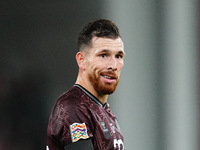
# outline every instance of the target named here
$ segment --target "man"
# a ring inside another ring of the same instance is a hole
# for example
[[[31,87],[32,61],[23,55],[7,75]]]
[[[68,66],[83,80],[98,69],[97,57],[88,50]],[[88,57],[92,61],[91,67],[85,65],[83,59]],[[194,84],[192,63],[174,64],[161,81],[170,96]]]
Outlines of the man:
[[[89,23],[83,28],[78,38],[78,45],[79,51],[76,55],[77,63],[79,67],[79,73],[75,85],[59,98],[52,111],[49,121],[47,132],[47,150],[124,150],[123,137],[121,134],[119,126],[116,118],[111,111],[107,101],[108,95],[114,92],[118,83],[121,70],[123,66],[124,48],[123,42],[117,26],[111,21],[103,19],[100,19]]]

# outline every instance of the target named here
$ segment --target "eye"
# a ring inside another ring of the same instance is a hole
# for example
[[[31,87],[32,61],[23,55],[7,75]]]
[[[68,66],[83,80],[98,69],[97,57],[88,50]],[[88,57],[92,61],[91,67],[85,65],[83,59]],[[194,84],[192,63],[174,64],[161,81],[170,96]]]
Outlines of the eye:
[[[117,57],[115,58],[122,59],[123,57],[123,56],[119,54],[115,56]]]
[[[100,57],[104,58],[108,55],[105,54],[101,54]]]

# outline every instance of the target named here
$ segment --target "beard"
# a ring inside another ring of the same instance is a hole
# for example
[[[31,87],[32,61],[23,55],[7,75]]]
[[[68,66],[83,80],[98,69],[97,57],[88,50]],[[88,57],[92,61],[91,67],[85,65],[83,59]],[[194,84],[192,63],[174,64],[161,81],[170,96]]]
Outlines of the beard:
[[[101,74],[100,73],[96,75],[95,73],[91,74],[88,75],[89,79],[89,80],[91,83],[96,92],[101,95],[104,94],[102,95],[108,94],[108,95],[113,93],[115,90],[118,84],[119,80],[116,74],[112,72],[108,72],[106,73],[111,74],[115,76],[116,78],[116,82],[112,83],[107,83],[101,82],[100,78],[101,76]]]

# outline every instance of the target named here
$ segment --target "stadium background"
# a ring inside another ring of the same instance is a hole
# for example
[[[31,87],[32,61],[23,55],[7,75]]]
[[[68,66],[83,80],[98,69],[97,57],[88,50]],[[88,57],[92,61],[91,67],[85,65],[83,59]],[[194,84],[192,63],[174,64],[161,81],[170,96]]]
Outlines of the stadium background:
[[[51,0],[42,0],[38,1],[28,0],[1,0],[0,5],[0,14],[1,18],[0,23],[0,150],[34,150],[45,149],[46,131],[49,115],[52,107],[59,95],[73,85],[76,79],[78,68],[75,61],[76,47],[76,39],[81,28],[89,21],[99,18],[104,18],[113,20],[119,27],[124,41],[126,54],[125,59],[125,65],[122,72],[120,82],[116,92],[109,98],[109,102],[113,111],[116,115],[119,121],[125,140],[125,145],[127,150],[199,150],[199,144],[199,42],[199,2],[195,0],[110,0],[103,0],[99,1],[93,0],[84,1],[80,0],[61,0],[57,1]]]

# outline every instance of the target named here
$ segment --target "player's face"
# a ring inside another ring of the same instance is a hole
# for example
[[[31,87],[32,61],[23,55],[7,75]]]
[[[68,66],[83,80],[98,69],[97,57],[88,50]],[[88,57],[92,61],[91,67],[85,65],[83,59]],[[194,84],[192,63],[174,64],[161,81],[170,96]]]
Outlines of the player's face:
[[[93,87],[98,94],[112,94],[115,90],[118,83],[121,70],[123,66],[124,48],[121,38],[114,39],[93,37],[92,42],[93,44],[91,49],[87,52],[86,67],[87,76]]]

